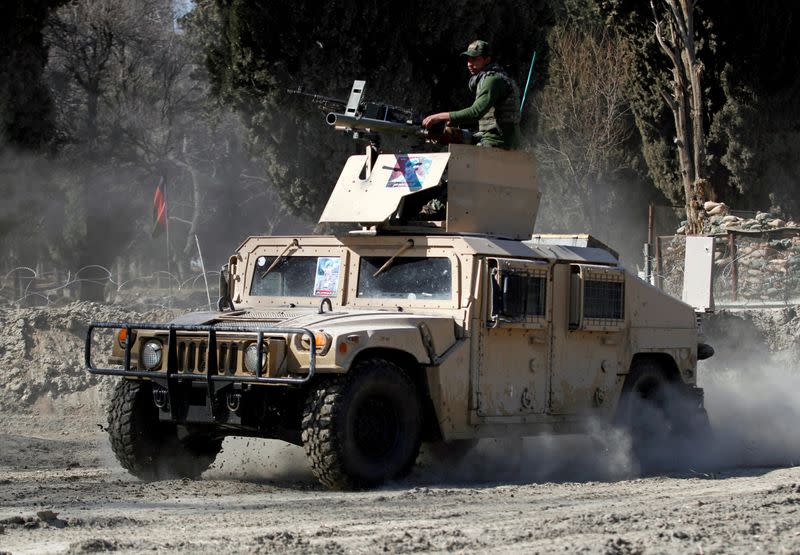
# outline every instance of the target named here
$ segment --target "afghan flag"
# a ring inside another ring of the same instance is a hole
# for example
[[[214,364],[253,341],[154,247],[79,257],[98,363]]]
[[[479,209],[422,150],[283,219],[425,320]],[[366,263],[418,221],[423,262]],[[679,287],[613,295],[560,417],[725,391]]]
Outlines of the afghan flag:
[[[153,227],[151,233],[152,237],[157,237],[167,228],[167,216],[166,197],[160,183],[156,188],[153,200]]]

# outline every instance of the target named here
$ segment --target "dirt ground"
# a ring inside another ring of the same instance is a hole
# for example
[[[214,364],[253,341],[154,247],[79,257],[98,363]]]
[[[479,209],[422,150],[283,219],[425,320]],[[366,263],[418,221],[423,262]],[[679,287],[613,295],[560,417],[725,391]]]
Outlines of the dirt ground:
[[[676,473],[641,477],[624,437],[599,431],[591,438],[547,437],[526,440],[517,459],[503,443],[483,442],[461,465],[440,466],[424,457],[409,479],[371,492],[329,492],[314,482],[300,448],[264,440],[228,438],[216,463],[197,481],[139,482],[127,475],[114,460],[104,432],[103,406],[110,382],[87,377],[81,367],[83,318],[114,319],[116,310],[90,305],[72,306],[62,310],[0,312],[0,379],[0,553],[176,552],[363,553],[449,552],[548,553],[800,553],[800,466],[800,384],[797,371],[784,357],[759,350],[744,340],[751,328],[738,329],[737,353],[722,354],[701,375],[717,443],[693,447],[709,455],[699,464]],[[126,319],[146,318],[153,315],[141,314]]]
[[[104,437],[52,439],[6,435],[0,436],[0,549],[14,553],[89,553],[103,551],[144,552],[160,550],[188,553],[243,552],[283,553],[466,552],[529,553],[576,552],[621,554],[646,553],[800,553],[800,468],[734,468],[712,472],[603,481],[471,480],[451,481],[422,470],[407,481],[376,491],[348,493],[325,491],[312,480],[297,448],[279,448],[262,441],[255,451],[271,449],[274,455],[297,463],[289,468],[271,468],[268,458],[259,472],[248,471],[247,440],[228,441],[225,451],[237,453],[208,471],[200,481],[174,481],[144,484],[129,477],[112,461]]]

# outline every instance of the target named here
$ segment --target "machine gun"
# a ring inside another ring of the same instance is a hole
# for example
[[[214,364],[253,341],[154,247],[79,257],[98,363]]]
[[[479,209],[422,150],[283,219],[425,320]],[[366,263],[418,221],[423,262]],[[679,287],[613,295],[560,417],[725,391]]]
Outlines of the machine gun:
[[[377,149],[383,134],[417,138],[421,140],[440,144],[461,143],[472,143],[472,133],[467,130],[442,126],[430,130],[422,128],[420,116],[413,110],[381,103],[363,101],[366,81],[356,80],[353,85],[348,101],[305,92],[299,89],[288,89],[288,93],[308,97],[323,110],[327,112],[326,122],[337,130],[351,134],[354,139],[367,141]]]

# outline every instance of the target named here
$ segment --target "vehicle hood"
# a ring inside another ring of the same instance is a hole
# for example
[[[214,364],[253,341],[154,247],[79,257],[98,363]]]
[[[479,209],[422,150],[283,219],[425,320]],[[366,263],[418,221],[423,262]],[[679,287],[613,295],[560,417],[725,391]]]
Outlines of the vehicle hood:
[[[311,329],[325,329],[359,327],[374,325],[383,326],[401,322],[405,323],[436,320],[447,320],[452,321],[452,317],[448,315],[417,314],[406,311],[402,312],[385,310],[357,310],[353,309],[329,311],[320,314],[317,308],[293,308],[291,309],[247,309],[226,314],[217,314],[213,321],[219,324],[228,323],[247,324],[256,322],[275,327],[305,327]]]
[[[458,335],[453,317],[446,314],[438,315],[382,310],[337,310],[320,314],[317,308],[258,309],[237,310],[233,312],[221,313],[200,312],[187,314],[177,319],[172,323],[183,325],[215,325],[221,327],[227,325],[282,328],[306,328],[313,331],[323,330],[335,337],[354,333],[363,334],[372,341],[391,342],[392,338],[408,334],[419,337],[423,328],[438,353],[452,345]]]

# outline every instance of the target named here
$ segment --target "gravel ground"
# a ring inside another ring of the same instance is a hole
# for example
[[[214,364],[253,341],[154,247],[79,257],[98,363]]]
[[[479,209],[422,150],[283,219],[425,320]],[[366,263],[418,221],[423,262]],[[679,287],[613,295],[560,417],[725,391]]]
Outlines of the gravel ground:
[[[750,326],[776,318],[751,318],[735,332],[739,338],[702,370],[701,378],[718,443],[694,447],[708,454],[702,465],[676,474],[640,477],[624,437],[599,433],[590,438],[541,438],[525,440],[519,461],[511,463],[506,444],[485,442],[460,465],[443,467],[424,458],[408,480],[371,492],[328,492],[314,482],[300,448],[264,440],[228,438],[218,461],[198,480],[144,484],[130,477],[116,464],[102,429],[108,383],[89,377],[81,369],[83,318],[117,319],[120,310],[80,302],[67,308],[0,312],[0,376],[5,384],[0,390],[0,553],[176,552],[365,553],[447,552],[592,553],[800,553],[800,466],[800,388],[798,373],[783,354],[777,358],[763,350],[763,338],[749,343]],[[157,318],[152,314],[138,314],[129,320]],[[727,319],[721,332],[734,328]]]
[[[95,440],[51,440],[5,435],[0,440],[0,549],[14,553],[89,553],[101,551],[143,552],[167,550],[186,553],[246,552],[281,553],[467,552],[526,553],[578,552],[620,554],[647,553],[707,553],[800,552],[800,468],[741,468],[712,472],[608,481],[449,483],[418,473],[408,481],[378,491],[345,493],[324,491],[301,465],[292,473],[280,472],[270,478],[225,471],[226,464],[216,465],[197,481],[172,481],[146,484],[131,479],[107,460],[107,448]],[[247,465],[240,459],[233,466]]]

